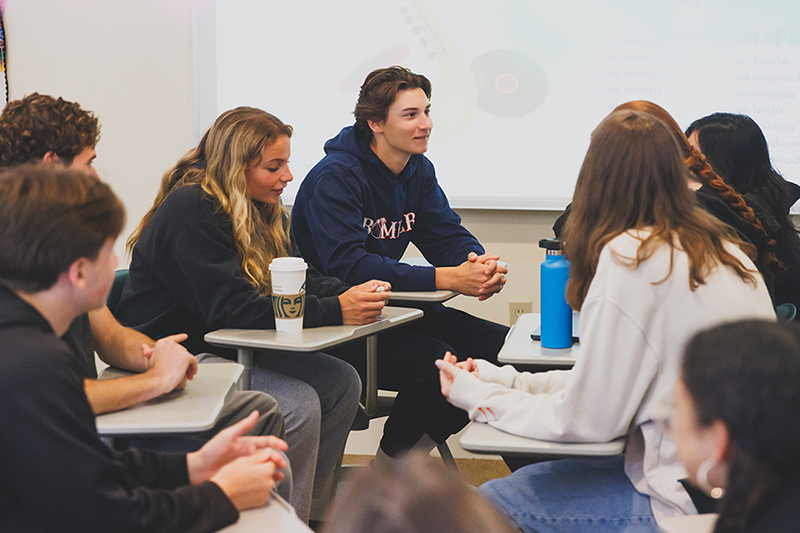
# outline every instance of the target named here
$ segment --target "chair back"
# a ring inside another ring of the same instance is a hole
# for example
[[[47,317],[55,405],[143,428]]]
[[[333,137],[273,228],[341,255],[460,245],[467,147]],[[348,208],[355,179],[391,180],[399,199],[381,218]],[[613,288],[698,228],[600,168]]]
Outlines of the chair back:
[[[795,305],[791,303],[785,303],[777,306],[776,309],[776,314],[779,321],[785,321],[783,322],[793,321],[797,313],[797,309]]]
[[[113,314],[115,311],[120,300],[129,273],[129,269],[121,269],[116,271],[115,278],[107,299],[107,305]]]

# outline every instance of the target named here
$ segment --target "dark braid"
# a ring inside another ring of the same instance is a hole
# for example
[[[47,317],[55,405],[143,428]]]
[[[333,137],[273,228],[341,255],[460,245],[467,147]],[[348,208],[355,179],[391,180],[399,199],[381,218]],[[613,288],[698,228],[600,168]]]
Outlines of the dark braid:
[[[751,224],[762,234],[766,236],[767,232],[751,207],[747,205],[745,199],[731,186],[724,181],[712,168],[703,154],[687,143],[687,147],[690,151],[685,161],[685,166],[703,183],[708,185],[716,191],[724,201],[728,203],[737,213],[740,217],[746,220]],[[767,242],[767,248],[763,254],[764,265],[773,270],[784,270],[785,268],[778,260],[774,251],[777,244],[773,238]]]
[[[734,209],[735,213],[756,228],[759,233],[769,237],[763,225],[741,195],[731,185],[727,183],[716,173],[703,155],[691,145],[686,135],[671,115],[662,107],[652,102],[645,100],[635,100],[618,105],[615,111],[627,109],[648,113],[663,121],[671,131],[676,139],[684,157],[685,167],[693,173],[701,183],[707,184],[719,194],[722,199]],[[764,251],[760,254],[759,259],[763,262],[763,266],[774,271],[782,271],[786,268],[779,262],[775,254],[776,241],[770,238]]]

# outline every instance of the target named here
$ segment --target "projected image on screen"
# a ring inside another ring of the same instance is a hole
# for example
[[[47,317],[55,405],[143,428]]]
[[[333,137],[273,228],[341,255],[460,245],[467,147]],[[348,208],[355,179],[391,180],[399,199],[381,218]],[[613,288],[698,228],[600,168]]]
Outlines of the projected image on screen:
[[[765,130],[774,164],[788,180],[800,181],[800,1],[751,2],[744,0],[576,0],[569,2],[549,0],[340,0],[336,2],[265,2],[257,0],[216,1],[215,18],[216,112],[240,105],[259,106],[294,126],[291,167],[295,177],[283,196],[289,204],[303,176],[324,156],[323,144],[353,122],[352,112],[364,77],[376,68],[400,64],[427,76],[432,82],[431,114],[434,124],[428,153],[440,182],[454,206],[562,209],[569,201],[593,129],[617,104],[636,99],[652,100],[669,111],[684,128],[697,118],[719,111],[748,114]]]
[[[483,54],[472,62],[472,68],[479,87],[478,107],[486,112],[499,117],[520,117],[532,112],[541,105],[547,94],[547,76],[541,64],[532,57],[521,51],[509,50],[499,50]]]

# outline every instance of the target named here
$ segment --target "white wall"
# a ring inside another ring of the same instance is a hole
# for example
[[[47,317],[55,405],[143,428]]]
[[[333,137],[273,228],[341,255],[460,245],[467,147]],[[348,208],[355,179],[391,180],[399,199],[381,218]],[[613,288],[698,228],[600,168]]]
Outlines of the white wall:
[[[192,147],[192,123],[193,117],[191,0],[7,0],[4,12],[8,59],[9,97],[13,101],[33,92],[61,96],[95,112],[102,125],[96,166],[102,178],[110,183],[128,207],[128,225],[122,234],[126,238],[152,203],[162,174],[184,153]],[[124,263],[124,238],[116,243],[120,262]]]
[[[102,126],[96,166],[102,178],[110,183],[126,204],[129,220],[123,236],[127,237],[152,203],[162,174],[193,146],[192,0],[7,0],[4,12],[8,59],[9,96],[12,101],[32,92],[61,96],[95,112]],[[461,210],[461,215],[465,224],[491,252],[501,255],[511,269],[507,289],[484,303],[464,296],[456,298],[451,305],[500,323],[509,323],[508,302],[533,301],[533,309],[538,310],[538,266],[545,256],[538,248],[538,239],[552,235],[551,227],[557,213],[527,211]],[[126,263],[122,238],[116,248],[122,264]]]

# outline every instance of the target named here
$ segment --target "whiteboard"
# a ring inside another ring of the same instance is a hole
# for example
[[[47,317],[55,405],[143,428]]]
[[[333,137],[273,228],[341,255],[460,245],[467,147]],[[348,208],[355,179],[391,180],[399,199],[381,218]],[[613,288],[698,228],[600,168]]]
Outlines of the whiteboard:
[[[197,140],[220,112],[242,104],[262,108],[295,127],[290,166],[296,180],[284,192],[284,202],[291,204],[302,177],[324,156],[323,143],[353,121],[352,113],[363,78],[374,68],[400,64],[427,76],[433,84],[432,106],[433,128],[428,156],[433,161],[441,185],[455,208],[561,209],[569,202],[592,129],[620,102],[647,98],[665,107],[684,128],[697,118],[719,111],[747,113],[765,130],[774,164],[787,179],[800,180],[800,3],[795,0],[513,0],[366,0],[270,2],[255,0],[206,0],[195,4],[195,108]]]

